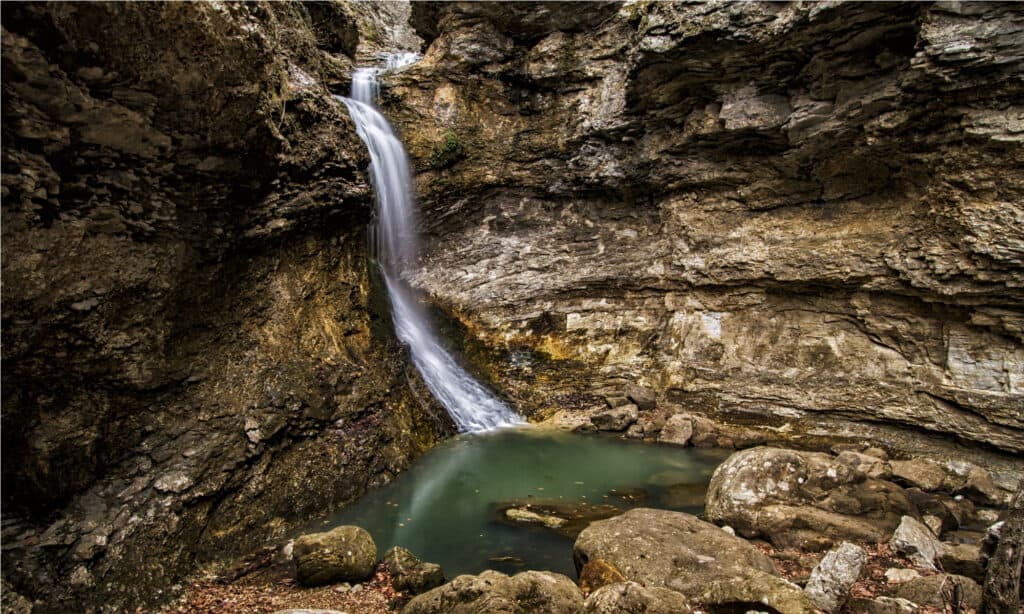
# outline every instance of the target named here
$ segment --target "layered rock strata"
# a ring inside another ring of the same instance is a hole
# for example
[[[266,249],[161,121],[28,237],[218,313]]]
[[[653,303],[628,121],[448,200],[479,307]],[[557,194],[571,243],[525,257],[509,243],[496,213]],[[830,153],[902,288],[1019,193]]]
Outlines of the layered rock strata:
[[[526,409],[538,410],[613,393],[636,381],[654,388],[661,399],[722,420],[775,427],[788,439],[805,435],[871,437],[909,450],[924,432],[1006,452],[1024,452],[1024,185],[1017,170],[1024,164],[1021,72],[1024,67],[1024,17],[1011,6],[998,4],[715,3],[533,4],[458,3],[413,5],[412,22],[429,46],[422,62],[393,77],[384,95],[419,168],[418,185],[431,247],[414,281],[467,326],[466,334],[486,346],[494,380]]]

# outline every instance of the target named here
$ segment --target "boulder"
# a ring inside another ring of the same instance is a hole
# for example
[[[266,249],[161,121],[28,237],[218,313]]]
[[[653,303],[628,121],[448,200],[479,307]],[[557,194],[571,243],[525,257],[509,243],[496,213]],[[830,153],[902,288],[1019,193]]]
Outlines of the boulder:
[[[594,414],[591,418],[591,421],[598,430],[605,431],[624,431],[638,419],[638,410],[636,405],[630,404],[608,409]]]
[[[949,531],[954,530],[960,526],[960,520],[953,510],[954,501],[947,496],[938,495],[931,493],[927,493],[916,487],[904,488],[904,492],[914,505],[922,516],[933,516],[939,520],[940,531],[936,535]]]
[[[681,594],[665,588],[655,587],[645,587],[634,582],[623,582],[604,586],[593,593],[585,600],[584,611],[589,614],[612,614],[633,613],[656,614],[685,614],[692,611],[687,601]]]
[[[776,575],[772,561],[751,544],[689,514],[656,509],[636,508],[616,517],[593,523],[579,534],[574,546],[574,560],[578,571],[591,561],[601,559],[613,564],[629,580],[651,587],[667,587],[691,598],[698,596],[712,579],[744,578],[753,570]]]
[[[890,463],[893,479],[900,483],[919,488],[924,491],[936,491],[941,488],[946,476],[946,471],[938,462],[923,458],[904,461],[891,461]]]
[[[383,562],[392,579],[393,586],[397,590],[415,595],[420,594],[443,584],[445,580],[443,572],[440,565],[421,561],[407,549],[397,546],[388,550],[383,557]]]
[[[582,568],[579,573],[579,585],[585,596],[588,595],[600,588],[610,584],[626,582],[625,576],[612,564],[602,559],[596,559],[587,562]]]
[[[640,410],[650,410],[655,408],[657,403],[656,394],[653,389],[634,384],[626,387],[625,396],[629,398]]]
[[[450,582],[418,596],[409,602],[401,612],[405,614],[523,614],[531,613],[556,614],[576,614],[583,609],[583,595],[579,588],[566,576],[549,572],[529,571],[510,576],[491,570],[487,570],[478,575],[461,575]]]
[[[884,571],[884,576],[888,584],[900,584],[921,577],[921,575],[916,569],[900,568],[891,568]]]
[[[843,451],[837,456],[836,460],[847,465],[852,469],[864,473],[868,478],[888,479],[892,476],[891,468],[888,462],[875,456],[853,451]]]
[[[935,570],[935,560],[942,551],[944,546],[925,525],[909,516],[903,516],[889,543],[893,551],[906,555],[911,561],[920,566]]]
[[[784,579],[766,573],[750,570],[746,576],[738,578],[718,578],[710,580],[698,597],[699,602],[710,611],[762,611],[765,606],[780,614],[816,614],[815,606],[800,587]]]
[[[866,614],[913,614],[919,610],[917,605],[905,599],[884,596],[873,599],[863,599],[859,598],[850,600],[850,611]]]
[[[969,578],[962,576],[950,574],[938,574],[914,579],[901,584],[895,590],[895,597],[906,599],[921,606],[933,607],[946,611],[947,605],[953,605],[953,612],[973,610],[981,611],[982,589],[978,584]]]
[[[914,507],[899,487],[888,481],[872,479],[827,454],[766,447],[757,447],[732,454],[713,474],[707,495],[705,513],[709,520],[734,527],[739,534],[748,537],[765,536],[777,547],[827,548],[842,540],[877,543],[889,540],[902,515],[914,513]]]
[[[609,408],[615,408],[629,404],[630,404],[630,400],[623,396],[608,396],[610,397],[605,397],[605,401]]]
[[[306,586],[317,586],[339,582],[357,582],[367,579],[373,572],[377,559],[377,547],[369,533],[358,526],[341,526],[327,532],[304,535],[296,539],[292,550],[298,582]]]
[[[663,426],[658,438],[658,442],[684,446],[688,444],[693,434],[693,422],[690,416],[683,414],[677,414],[668,418]]]
[[[862,548],[844,541],[839,547],[827,553],[812,571],[806,586],[805,591],[814,605],[826,612],[837,612],[849,598],[850,590],[860,576],[867,561],[867,554]]]
[[[1009,492],[997,487],[990,473],[985,469],[971,463],[960,461],[939,462],[931,459],[921,458],[904,461],[891,461],[893,477],[896,481],[928,491],[941,491],[965,496],[977,503],[984,505],[1004,505],[1008,499]]]
[[[944,543],[942,551],[938,554],[937,561],[940,568],[949,573],[968,577],[980,583],[984,582],[985,572],[985,567],[983,563],[979,544],[948,544]]]

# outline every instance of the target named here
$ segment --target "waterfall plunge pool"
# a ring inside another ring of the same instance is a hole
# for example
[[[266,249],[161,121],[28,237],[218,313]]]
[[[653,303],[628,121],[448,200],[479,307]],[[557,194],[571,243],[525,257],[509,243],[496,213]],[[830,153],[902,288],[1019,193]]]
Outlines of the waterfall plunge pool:
[[[390,484],[371,492],[341,512],[322,522],[315,530],[324,530],[351,523],[370,531],[382,555],[390,546],[403,546],[425,561],[440,563],[448,579],[492,568],[510,574],[527,569],[548,570],[576,577],[572,556],[573,536],[590,520],[635,507],[655,507],[701,514],[706,487],[714,468],[728,456],[727,451],[655,445],[598,435],[579,435],[526,426],[458,436],[433,448]],[[559,528],[509,519],[506,512],[509,507],[546,516],[556,516],[570,521]]]

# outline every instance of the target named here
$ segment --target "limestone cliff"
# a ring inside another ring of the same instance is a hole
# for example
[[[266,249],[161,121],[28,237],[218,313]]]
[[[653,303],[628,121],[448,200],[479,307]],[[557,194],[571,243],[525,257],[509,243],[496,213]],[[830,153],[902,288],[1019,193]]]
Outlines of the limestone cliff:
[[[430,46],[422,62],[393,77],[385,96],[419,167],[418,186],[431,247],[415,280],[489,348],[499,383],[529,411],[549,408],[639,382],[656,387],[662,399],[727,420],[773,427],[777,433],[915,437],[923,431],[1009,452],[1024,452],[1024,148],[1024,16],[1014,5],[966,3],[630,3],[414,4],[412,22]]]
[[[363,171],[368,159],[343,108],[324,86],[345,87],[358,40],[355,22],[342,5],[287,3],[4,3],[3,8],[3,568],[5,581],[50,612],[134,606],[161,599],[162,591],[198,564],[262,545],[298,522],[350,501],[372,485],[387,481],[448,427],[428,402],[410,393],[417,384],[388,328],[386,306],[375,304],[364,239],[373,199]]]

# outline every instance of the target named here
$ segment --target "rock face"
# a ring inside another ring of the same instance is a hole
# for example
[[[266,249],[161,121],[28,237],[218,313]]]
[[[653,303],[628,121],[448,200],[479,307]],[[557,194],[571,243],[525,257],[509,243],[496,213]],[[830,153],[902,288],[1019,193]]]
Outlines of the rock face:
[[[423,61],[390,80],[389,108],[419,168],[418,188],[431,241],[416,282],[466,322],[473,334],[493,349],[505,390],[528,406],[546,407],[574,394],[606,395],[635,382],[655,388],[660,398],[721,419],[792,427],[788,434],[845,435],[911,445],[927,432],[1013,453],[1024,452],[1024,242],[1024,180],[1017,171],[1024,162],[1020,73],[1024,67],[1024,17],[1008,5],[931,3],[890,5],[841,2],[792,4],[670,3],[595,4],[585,12],[570,4],[416,3],[412,21],[429,46]],[[438,158],[449,142],[457,142],[465,156]]]
[[[488,614],[492,613],[511,614],[576,614],[582,610],[583,596],[578,587],[568,577],[550,572],[529,571],[510,576],[488,569],[477,576],[465,575],[457,577],[453,581],[414,598],[402,609],[403,614]]]
[[[378,304],[365,252],[365,229],[373,204],[364,171],[368,157],[346,114],[323,84],[346,85],[351,69],[357,30],[337,4],[257,3],[15,4],[3,8],[3,224],[3,574],[15,590],[57,612],[143,606],[201,562],[250,550],[294,524],[347,502],[396,474],[443,433],[445,423],[414,399],[402,351],[390,336],[386,308]]]
[[[377,546],[368,532],[358,526],[340,526],[328,532],[303,535],[295,540],[293,550],[297,578],[304,586],[317,586],[340,582],[360,582],[367,579],[372,574],[377,562]]]
[[[690,599],[700,595],[712,578],[738,581],[754,572],[776,574],[773,563],[753,545],[689,514],[653,509],[637,508],[611,519],[595,522],[581,532],[574,545],[572,554],[578,571],[592,560],[602,559],[614,565],[629,580],[650,587],[665,587],[677,591]]]
[[[835,542],[845,539],[876,543],[885,542],[891,538],[903,515],[914,513],[913,505],[898,486],[890,482],[867,478],[865,474],[827,454],[761,447],[736,452],[715,470],[709,485],[705,513],[711,521],[729,525],[747,537],[762,535],[779,547],[829,547]]]

